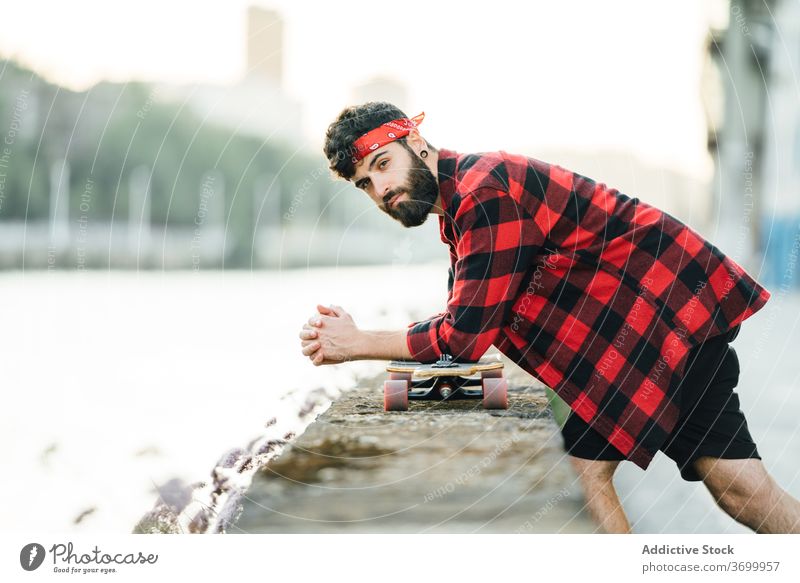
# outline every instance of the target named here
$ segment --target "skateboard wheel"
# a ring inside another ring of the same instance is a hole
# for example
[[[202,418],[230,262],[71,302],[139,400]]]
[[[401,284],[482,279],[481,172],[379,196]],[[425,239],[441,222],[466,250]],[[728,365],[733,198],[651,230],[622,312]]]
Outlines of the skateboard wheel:
[[[483,386],[483,407],[486,409],[508,409],[507,380],[503,378],[484,378],[482,382]]]
[[[499,369],[494,369],[483,371],[481,373],[481,379],[490,378],[502,378],[503,374],[502,369],[498,368]]]
[[[389,372],[389,380],[402,380],[407,381],[411,384],[413,373],[407,372]]]
[[[392,379],[384,382],[384,411],[404,411],[408,410],[408,391],[409,385],[408,381]]]

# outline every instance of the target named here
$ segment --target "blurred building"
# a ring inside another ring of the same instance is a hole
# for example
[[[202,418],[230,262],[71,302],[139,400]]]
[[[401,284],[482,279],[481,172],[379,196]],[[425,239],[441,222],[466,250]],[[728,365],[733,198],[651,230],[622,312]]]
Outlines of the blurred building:
[[[300,103],[285,92],[283,83],[284,25],[278,12],[257,7],[250,7],[247,12],[246,63],[246,71],[240,81],[232,85],[195,84],[179,86],[161,83],[157,88],[160,99],[187,103],[202,118],[213,124],[224,126],[235,132],[269,140],[278,140],[291,145],[297,145],[301,142],[303,112]]]
[[[378,76],[370,79],[362,84],[355,87],[352,92],[352,103],[363,103],[373,101],[385,101],[393,104],[403,111],[408,115],[417,115],[407,110],[408,106],[408,92],[406,86],[402,83],[396,80],[386,77]]]
[[[283,81],[283,59],[284,31],[283,22],[279,14],[275,11],[252,6],[247,11],[247,28],[246,59],[248,75],[255,75],[265,79],[270,79],[279,87]]]
[[[706,84],[706,105],[709,129],[709,150],[715,162],[715,176],[713,186],[714,206],[725,242],[724,249],[732,249],[735,256],[741,256],[767,284],[787,289],[800,286],[800,275],[797,268],[800,242],[800,89],[797,78],[800,67],[800,4],[793,0],[731,0],[729,7],[729,22],[725,30],[713,30],[709,32]]]

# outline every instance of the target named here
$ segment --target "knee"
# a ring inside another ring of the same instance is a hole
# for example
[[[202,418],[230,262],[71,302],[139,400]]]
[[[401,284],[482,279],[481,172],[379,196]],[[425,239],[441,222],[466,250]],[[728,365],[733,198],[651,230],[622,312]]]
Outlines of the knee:
[[[728,489],[727,489],[716,492],[712,490],[711,493],[720,509],[721,509],[730,516],[735,516],[744,510],[747,502],[747,497],[744,495]]]
[[[777,485],[758,462],[752,460],[735,469],[729,468],[725,471],[714,471],[701,473],[704,483],[720,508],[732,515],[738,514],[748,507],[756,506],[772,497],[773,492]],[[731,462],[716,460],[717,464]],[[702,466],[702,463],[695,466]]]
[[[758,494],[750,486],[737,482],[713,482],[705,484],[718,506],[728,514],[735,514],[741,511],[745,506],[754,501],[754,497]]]

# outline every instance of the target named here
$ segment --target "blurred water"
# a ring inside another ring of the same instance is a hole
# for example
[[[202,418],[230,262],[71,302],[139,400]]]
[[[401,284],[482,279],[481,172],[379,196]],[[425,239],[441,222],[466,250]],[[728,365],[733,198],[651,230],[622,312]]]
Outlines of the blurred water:
[[[4,480],[3,529],[72,532],[128,532],[155,500],[155,488],[176,478],[188,483],[206,479],[220,455],[264,434],[267,419],[294,420],[309,391],[321,387],[331,390],[352,384],[354,376],[379,369],[382,362],[360,362],[314,368],[300,353],[298,332],[318,303],[342,305],[364,329],[403,328],[415,317],[423,318],[445,308],[448,264],[415,266],[400,265],[377,268],[336,268],[276,272],[164,273],[68,273],[54,272],[0,274],[0,324],[0,382],[4,398],[0,431],[4,460],[12,470]]]

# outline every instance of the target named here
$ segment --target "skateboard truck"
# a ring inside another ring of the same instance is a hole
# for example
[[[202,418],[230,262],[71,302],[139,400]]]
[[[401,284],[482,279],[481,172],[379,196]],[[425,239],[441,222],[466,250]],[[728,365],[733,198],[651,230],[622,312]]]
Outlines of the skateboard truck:
[[[401,411],[408,410],[408,400],[422,400],[445,401],[460,399],[481,399],[485,409],[506,409],[508,405],[507,390],[508,384],[502,373],[503,365],[499,361],[488,359],[467,363],[454,361],[451,355],[443,354],[435,363],[427,364],[411,361],[392,361],[387,368],[389,379],[384,382],[384,411]]]
[[[459,365],[453,361],[453,356],[448,354],[443,353],[437,362],[434,363],[430,366],[433,368],[451,368],[456,367]]]

